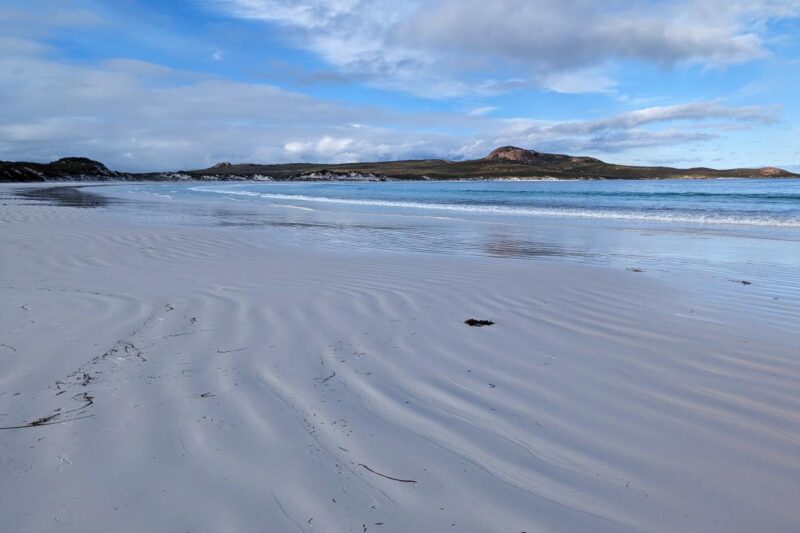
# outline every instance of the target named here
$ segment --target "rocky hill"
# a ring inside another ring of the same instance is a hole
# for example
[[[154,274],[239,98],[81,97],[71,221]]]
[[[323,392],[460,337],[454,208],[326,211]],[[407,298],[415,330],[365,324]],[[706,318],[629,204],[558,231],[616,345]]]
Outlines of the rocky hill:
[[[8,162],[0,161],[0,181],[9,182],[75,181],[101,181],[123,179],[130,176],[109,170],[106,166],[99,162],[84,157],[68,157],[49,163]]]
[[[590,163],[601,164],[602,161],[589,157],[572,156],[556,154],[541,153],[533,150],[529,150],[511,146],[506,146],[495,149],[483,159],[487,161],[508,161],[514,163],[519,163],[533,165],[538,165],[558,163],[563,164],[567,163],[582,164]]]

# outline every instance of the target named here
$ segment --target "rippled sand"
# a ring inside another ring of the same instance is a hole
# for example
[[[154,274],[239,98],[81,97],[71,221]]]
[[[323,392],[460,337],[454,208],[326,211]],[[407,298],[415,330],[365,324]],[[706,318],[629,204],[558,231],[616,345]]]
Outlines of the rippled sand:
[[[210,228],[129,223],[103,216],[98,210],[39,205],[4,198],[0,211],[0,427],[0,444],[0,531],[334,531],[797,531],[800,527],[800,318],[791,289],[699,273],[671,276],[565,262],[336,251],[282,246],[236,228]],[[481,328],[464,325],[467,318],[490,319],[496,324]]]

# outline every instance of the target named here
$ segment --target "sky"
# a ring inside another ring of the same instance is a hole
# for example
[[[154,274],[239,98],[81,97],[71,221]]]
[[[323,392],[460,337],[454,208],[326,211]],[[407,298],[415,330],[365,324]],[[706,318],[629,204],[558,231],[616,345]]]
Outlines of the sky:
[[[457,160],[481,158],[497,146],[513,145],[539,151],[586,155],[621,164],[724,168],[775,165],[800,171],[800,0],[607,0],[134,0],[3,0],[0,4],[0,159],[45,162],[68,156],[87,156],[120,171],[154,171],[205,168],[219,162],[338,162],[433,158]]]

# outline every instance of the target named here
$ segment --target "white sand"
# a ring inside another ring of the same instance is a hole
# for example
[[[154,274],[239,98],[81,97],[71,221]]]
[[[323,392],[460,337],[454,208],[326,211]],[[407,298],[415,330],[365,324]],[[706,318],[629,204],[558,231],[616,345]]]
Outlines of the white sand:
[[[709,278],[663,279],[653,274],[558,262],[452,258],[418,254],[352,255],[269,245],[240,230],[136,225],[101,217],[98,211],[8,203],[0,214],[0,426],[17,426],[60,412],[51,425],[0,430],[0,532],[13,532],[440,531],[800,531],[800,338],[797,312],[760,288]],[[471,328],[462,323],[467,317],[494,319],[493,327]]]

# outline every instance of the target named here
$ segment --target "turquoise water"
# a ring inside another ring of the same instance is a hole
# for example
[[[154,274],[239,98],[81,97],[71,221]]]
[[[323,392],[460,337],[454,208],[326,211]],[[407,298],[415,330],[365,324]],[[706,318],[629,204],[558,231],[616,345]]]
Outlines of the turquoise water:
[[[325,204],[336,204],[341,206],[389,209],[519,216],[561,216],[618,220],[644,220],[651,221],[800,227],[800,180],[668,180],[664,181],[535,181],[447,182],[273,183],[194,185],[178,189],[177,194],[214,195],[265,202],[287,202],[300,206],[319,207]]]

